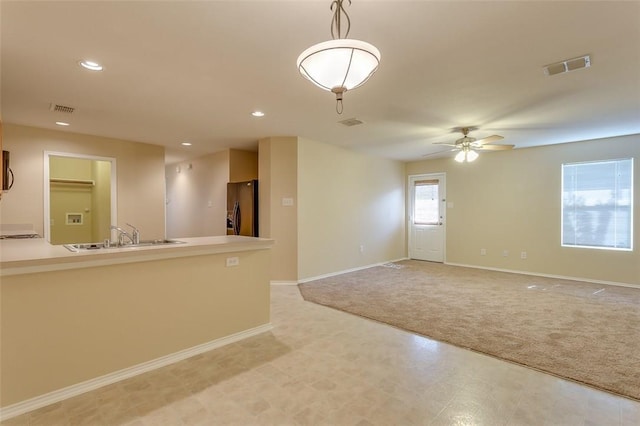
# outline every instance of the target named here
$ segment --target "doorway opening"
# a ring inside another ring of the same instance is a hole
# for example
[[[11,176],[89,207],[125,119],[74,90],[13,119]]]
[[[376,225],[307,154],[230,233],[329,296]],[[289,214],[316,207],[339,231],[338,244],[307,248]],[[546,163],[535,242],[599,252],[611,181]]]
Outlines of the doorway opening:
[[[110,237],[110,227],[116,219],[116,188],[115,159],[113,158],[46,151],[44,159],[44,214],[44,229],[45,237],[51,244],[86,243],[102,241]]]

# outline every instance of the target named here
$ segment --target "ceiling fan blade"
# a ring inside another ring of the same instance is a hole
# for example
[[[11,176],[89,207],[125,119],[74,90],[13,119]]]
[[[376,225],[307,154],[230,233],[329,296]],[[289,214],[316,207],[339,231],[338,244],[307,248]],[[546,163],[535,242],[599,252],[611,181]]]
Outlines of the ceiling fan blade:
[[[455,149],[444,150],[446,151],[440,151],[432,153],[422,155],[422,157],[427,157],[435,155],[450,152],[458,150],[454,148]]]
[[[432,144],[441,145],[443,145],[455,147],[459,146],[457,144],[453,144],[445,142],[437,142]]]
[[[473,145],[480,146],[498,141],[504,139],[504,137],[499,135],[493,135],[482,139],[476,140],[472,143]]]
[[[514,145],[492,145],[488,144],[475,148],[476,149],[485,151],[489,151],[508,150],[512,149],[516,146]]]

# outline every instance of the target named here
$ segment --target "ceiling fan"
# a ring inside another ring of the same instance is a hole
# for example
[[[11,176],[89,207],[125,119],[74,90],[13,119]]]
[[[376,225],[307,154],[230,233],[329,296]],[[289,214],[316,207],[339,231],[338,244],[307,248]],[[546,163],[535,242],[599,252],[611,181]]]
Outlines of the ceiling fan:
[[[515,145],[497,145],[493,143],[504,139],[503,136],[495,135],[489,136],[485,138],[476,140],[475,138],[468,136],[468,134],[471,129],[467,127],[465,127],[458,129],[462,132],[463,137],[455,141],[455,144],[447,143],[434,143],[440,145],[445,145],[454,147],[451,151],[459,151],[455,157],[455,161],[460,162],[471,162],[478,158],[479,154],[475,151],[485,151],[508,150],[513,149]]]

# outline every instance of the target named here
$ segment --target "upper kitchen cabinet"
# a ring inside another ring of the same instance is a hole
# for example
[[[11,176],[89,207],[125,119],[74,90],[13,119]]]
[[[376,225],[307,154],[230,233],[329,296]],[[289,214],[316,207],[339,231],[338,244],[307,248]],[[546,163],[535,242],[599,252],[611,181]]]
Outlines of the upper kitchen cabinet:
[[[229,182],[243,182],[258,179],[258,153],[256,152],[231,149],[229,151]]]

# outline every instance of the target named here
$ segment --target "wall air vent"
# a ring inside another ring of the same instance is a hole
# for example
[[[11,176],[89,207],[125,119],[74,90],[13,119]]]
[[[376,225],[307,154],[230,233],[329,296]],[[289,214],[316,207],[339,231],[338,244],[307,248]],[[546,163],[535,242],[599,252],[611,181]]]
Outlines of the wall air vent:
[[[544,71],[545,75],[550,76],[589,67],[591,66],[591,62],[589,54],[584,56],[575,58],[548,65],[544,67]]]
[[[339,123],[349,127],[358,125],[363,124],[363,121],[360,120],[355,118],[350,118],[337,122]]]
[[[58,112],[70,114],[74,112],[76,108],[72,107],[53,103],[51,103],[49,107],[50,111]]]

